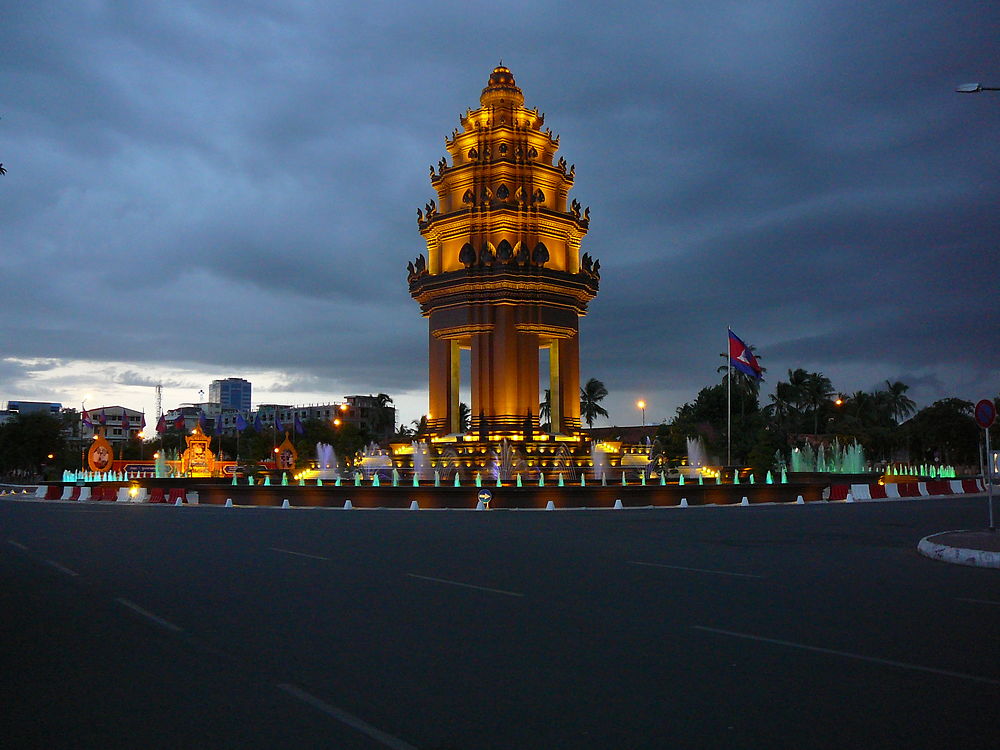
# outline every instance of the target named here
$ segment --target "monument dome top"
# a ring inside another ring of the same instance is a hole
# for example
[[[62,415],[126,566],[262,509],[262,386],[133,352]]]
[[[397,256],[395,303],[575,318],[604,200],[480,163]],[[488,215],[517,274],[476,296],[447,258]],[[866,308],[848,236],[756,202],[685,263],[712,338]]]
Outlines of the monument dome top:
[[[487,86],[482,92],[480,101],[483,106],[499,103],[507,99],[519,106],[523,106],[524,100],[523,93],[517,85],[511,70],[501,63],[491,72]]]

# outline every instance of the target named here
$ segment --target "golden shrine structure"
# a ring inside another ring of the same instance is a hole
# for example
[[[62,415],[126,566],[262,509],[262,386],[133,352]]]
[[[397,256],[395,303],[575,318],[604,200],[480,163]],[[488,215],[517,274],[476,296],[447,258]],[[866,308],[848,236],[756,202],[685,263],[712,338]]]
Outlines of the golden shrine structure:
[[[196,425],[190,435],[185,436],[187,447],[180,457],[179,468],[181,476],[198,477],[211,477],[215,475],[215,457],[210,448],[211,437],[205,434],[199,425]]]
[[[601,264],[579,249],[589,227],[590,211],[568,197],[575,180],[575,166],[556,156],[560,139],[544,126],[545,115],[524,106],[524,97],[508,67],[496,66],[480,96],[480,107],[459,117],[462,128],[445,140],[449,157],[430,167],[430,180],[437,196],[416,212],[418,228],[427,250],[407,265],[409,290],[429,324],[429,406],[425,429],[415,445],[393,445],[394,466],[415,469],[414,452],[424,449],[429,466],[461,470],[465,474],[488,469],[491,463],[529,472],[593,466],[591,451],[580,428],[579,321],[598,292]],[[540,352],[548,349],[550,429],[542,433],[538,416],[540,400]],[[470,418],[467,432],[462,429],[459,393],[463,349],[469,352],[471,392]]]

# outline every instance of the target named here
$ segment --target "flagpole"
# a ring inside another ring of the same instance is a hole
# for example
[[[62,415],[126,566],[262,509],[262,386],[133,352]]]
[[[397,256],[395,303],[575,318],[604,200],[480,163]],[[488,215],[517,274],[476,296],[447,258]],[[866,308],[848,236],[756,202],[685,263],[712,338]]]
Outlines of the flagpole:
[[[731,466],[732,462],[731,457],[731,431],[732,427],[731,412],[731,395],[732,373],[732,359],[730,347],[731,346],[729,335],[731,332],[731,328],[727,328],[726,348],[727,358],[727,466]]]

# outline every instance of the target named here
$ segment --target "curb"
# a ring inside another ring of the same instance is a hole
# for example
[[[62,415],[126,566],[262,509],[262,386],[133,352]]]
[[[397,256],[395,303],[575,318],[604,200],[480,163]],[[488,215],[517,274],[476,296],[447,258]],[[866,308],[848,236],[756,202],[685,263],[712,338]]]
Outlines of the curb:
[[[1000,552],[954,547],[934,542],[933,538],[941,534],[954,532],[940,532],[924,538],[917,544],[917,552],[931,559],[943,562],[968,566],[1000,569]]]

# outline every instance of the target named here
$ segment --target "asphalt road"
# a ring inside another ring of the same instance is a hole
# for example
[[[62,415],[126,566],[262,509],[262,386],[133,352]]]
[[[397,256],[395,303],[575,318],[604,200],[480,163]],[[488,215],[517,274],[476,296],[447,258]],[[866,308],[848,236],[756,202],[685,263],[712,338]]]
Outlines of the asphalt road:
[[[434,511],[188,507],[0,501],[0,677],[3,747],[284,747],[467,749],[571,748],[996,747],[1000,739],[1000,571],[946,565],[918,556],[914,546],[927,533],[985,525],[985,503],[980,497],[905,502],[575,511]]]

